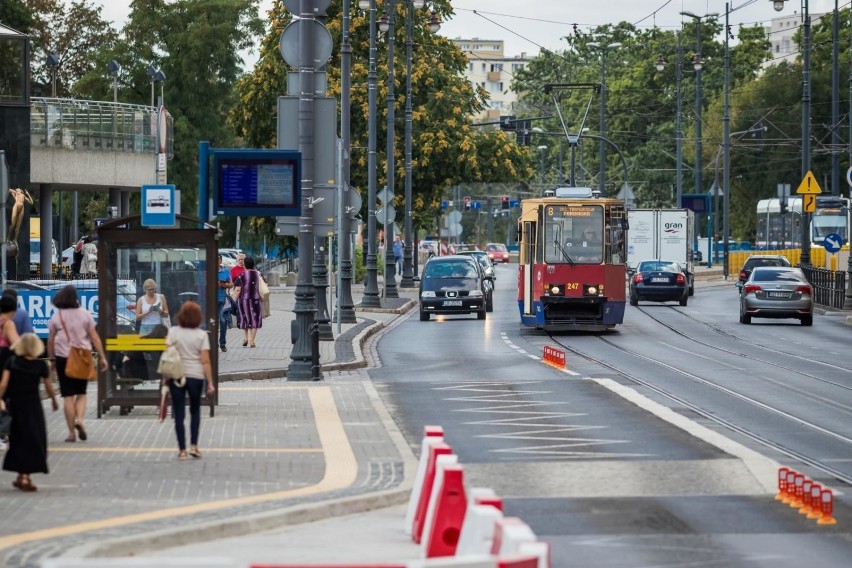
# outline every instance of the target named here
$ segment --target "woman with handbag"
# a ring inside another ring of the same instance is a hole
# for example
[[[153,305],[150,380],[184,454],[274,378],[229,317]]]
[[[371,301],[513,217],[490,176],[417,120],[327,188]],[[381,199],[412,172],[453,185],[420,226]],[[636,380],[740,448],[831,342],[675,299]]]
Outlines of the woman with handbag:
[[[206,392],[210,397],[215,391],[210,360],[210,343],[208,333],[199,328],[203,320],[202,312],[198,304],[188,300],[181,307],[176,317],[176,326],[170,328],[166,338],[166,345],[177,349],[186,376],[183,381],[174,379],[163,379],[167,382],[172,402],[172,411],[175,423],[175,431],[179,449],[178,460],[187,460],[185,425],[186,399],[188,394],[190,405],[190,444],[189,455],[195,458],[201,458],[201,453],[198,448],[201,414],[201,398],[206,382]]]
[[[59,410],[47,364],[39,358],[44,351],[44,346],[40,338],[32,333],[24,333],[13,347],[14,353],[5,364],[0,381],[0,407],[6,410],[6,400],[12,417],[8,451],[3,462],[3,470],[19,473],[17,479],[13,482],[13,486],[23,491],[37,491],[30,477],[32,473],[49,473],[47,461],[47,430],[39,390],[39,383],[43,382],[54,412]]]
[[[108,370],[108,362],[92,315],[85,309],[80,307],[76,289],[71,284],[61,289],[54,298],[52,303],[58,309],[49,320],[47,350],[51,367],[55,367],[63,400],[65,418],[69,433],[64,442],[75,442],[78,435],[81,441],[87,440],[87,433],[83,424],[86,407],[86,393],[88,381],[97,378],[91,356],[93,347],[98,352],[100,369],[104,372]]]
[[[233,296],[238,303],[240,315],[240,326],[243,331],[243,348],[250,344],[251,348],[256,347],[255,340],[258,329],[262,327],[263,311],[263,303],[261,289],[261,281],[265,287],[264,279],[255,268],[255,260],[248,256],[245,260],[245,270],[234,281],[234,291]]]

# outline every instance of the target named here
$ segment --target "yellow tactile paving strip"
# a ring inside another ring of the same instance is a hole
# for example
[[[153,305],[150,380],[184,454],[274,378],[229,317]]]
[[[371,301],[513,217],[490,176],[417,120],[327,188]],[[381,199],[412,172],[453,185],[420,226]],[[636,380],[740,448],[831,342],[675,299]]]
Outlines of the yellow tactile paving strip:
[[[232,507],[319,494],[347,488],[356,480],[358,465],[332,394],[331,387],[316,386],[308,388],[309,396],[321,447],[315,450],[254,450],[260,452],[299,453],[322,452],[326,466],[322,480],[314,485],[295,489],[189,505],[78,523],[12,535],[0,538],[0,550],[38,540],[68,536],[93,531],[180,516],[213,511]],[[64,448],[50,451],[76,452],[93,451],[127,451],[127,449],[110,448],[90,449]],[[133,448],[129,451],[159,451],[161,449]],[[233,450],[221,449],[217,451],[248,451],[244,449]],[[207,454],[218,450],[206,449]]]

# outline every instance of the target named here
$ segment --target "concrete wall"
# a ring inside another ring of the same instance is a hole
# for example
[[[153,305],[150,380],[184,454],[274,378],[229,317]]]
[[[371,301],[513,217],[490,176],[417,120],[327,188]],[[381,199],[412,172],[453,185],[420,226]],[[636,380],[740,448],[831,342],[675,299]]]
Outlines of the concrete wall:
[[[114,188],[121,189],[139,189],[143,184],[156,184],[155,156],[150,154],[77,150],[32,146],[31,153],[30,184],[52,184],[55,189],[89,189],[89,190]]]

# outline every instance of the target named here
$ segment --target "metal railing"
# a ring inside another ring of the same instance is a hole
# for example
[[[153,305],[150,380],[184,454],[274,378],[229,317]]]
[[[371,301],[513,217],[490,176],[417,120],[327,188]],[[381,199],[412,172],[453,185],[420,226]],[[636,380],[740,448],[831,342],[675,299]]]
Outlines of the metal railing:
[[[53,147],[74,150],[83,150],[153,154],[158,152],[157,136],[158,120],[158,109],[155,107],[98,101],[52,98],[31,98],[31,147]],[[173,117],[166,112],[167,139],[166,152],[169,158],[173,157]]]
[[[814,302],[819,305],[825,306],[843,310],[846,286],[846,271],[836,271],[804,265],[799,265],[810,283],[813,287],[814,291]]]

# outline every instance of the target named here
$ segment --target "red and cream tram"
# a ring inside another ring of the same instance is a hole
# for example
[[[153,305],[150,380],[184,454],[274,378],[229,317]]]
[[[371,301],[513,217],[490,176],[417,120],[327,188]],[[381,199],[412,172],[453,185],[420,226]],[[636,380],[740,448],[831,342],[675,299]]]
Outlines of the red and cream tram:
[[[623,200],[597,197],[591,188],[569,187],[549,191],[545,197],[523,200],[518,224],[520,252],[519,263],[518,302],[522,324],[547,331],[606,331],[623,322],[626,296],[626,259],[627,215]]]

